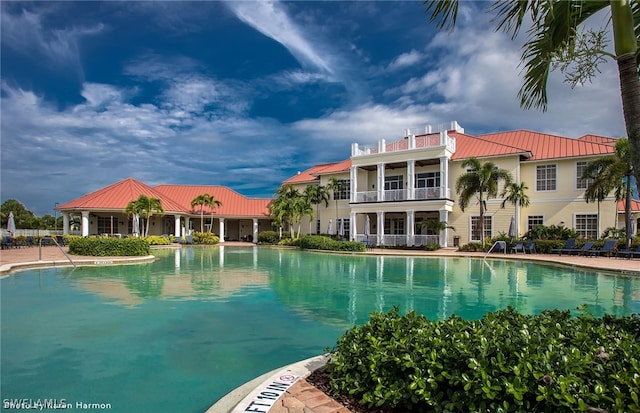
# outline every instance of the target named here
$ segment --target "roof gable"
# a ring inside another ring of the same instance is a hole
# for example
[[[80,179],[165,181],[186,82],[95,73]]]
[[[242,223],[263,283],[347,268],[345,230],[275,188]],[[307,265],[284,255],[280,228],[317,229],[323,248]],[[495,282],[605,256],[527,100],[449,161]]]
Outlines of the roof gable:
[[[178,212],[182,211],[182,207],[169,198],[164,196],[153,188],[135,179],[130,177],[66,203],[58,206],[58,209],[80,209],[89,210],[93,209],[112,210],[122,210],[126,208],[129,202],[135,200],[141,195],[161,199],[163,209],[167,212]]]

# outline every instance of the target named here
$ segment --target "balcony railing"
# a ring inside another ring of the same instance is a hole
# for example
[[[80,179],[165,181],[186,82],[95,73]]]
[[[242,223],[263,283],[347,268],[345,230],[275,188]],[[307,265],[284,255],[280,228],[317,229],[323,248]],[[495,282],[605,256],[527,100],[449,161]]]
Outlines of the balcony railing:
[[[440,240],[438,235],[414,235],[412,240],[409,235],[388,234],[384,234],[382,244],[386,246],[402,246],[406,245],[423,246],[431,244],[435,244],[439,245]],[[354,238],[356,241],[368,243],[370,245],[374,246],[378,244],[377,238],[377,234],[372,234],[368,237],[363,234],[356,234]]]
[[[407,138],[387,144],[384,139],[379,141],[377,145],[360,145],[355,142],[352,146],[352,157],[364,156],[381,153],[392,153],[414,149],[435,148],[444,146],[452,152],[456,152],[456,139],[445,134],[433,134],[429,135],[411,137],[413,143]]]
[[[409,191],[405,189],[400,189],[396,190],[386,190],[383,195],[383,199],[379,199],[377,191],[372,191],[356,192],[355,203],[378,202],[384,201],[387,202],[402,201],[411,199],[409,196]],[[414,192],[413,200],[425,200],[434,199],[449,198],[450,190],[449,188],[443,188],[445,189],[439,188],[417,188],[413,190]]]

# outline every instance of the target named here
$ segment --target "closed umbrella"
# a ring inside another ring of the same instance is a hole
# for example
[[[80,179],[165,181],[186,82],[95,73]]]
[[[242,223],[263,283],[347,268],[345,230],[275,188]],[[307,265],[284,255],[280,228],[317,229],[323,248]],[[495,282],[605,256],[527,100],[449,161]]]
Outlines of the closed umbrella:
[[[139,235],[139,216],[138,214],[134,214],[132,220],[132,226],[133,236],[138,237]]]
[[[13,212],[10,212],[9,217],[8,215],[7,230],[12,236],[15,234],[16,230],[15,218],[14,217]]]
[[[339,236],[343,237],[344,235],[344,219],[341,219],[338,224],[338,232]]]
[[[508,236],[512,238],[516,238],[517,236],[515,225],[515,217],[512,216],[511,219],[510,226],[509,224]]]
[[[327,231],[327,234],[331,234],[333,229],[333,226],[332,219],[329,219]]]
[[[364,235],[368,238],[370,235],[370,218],[367,214],[365,220]]]

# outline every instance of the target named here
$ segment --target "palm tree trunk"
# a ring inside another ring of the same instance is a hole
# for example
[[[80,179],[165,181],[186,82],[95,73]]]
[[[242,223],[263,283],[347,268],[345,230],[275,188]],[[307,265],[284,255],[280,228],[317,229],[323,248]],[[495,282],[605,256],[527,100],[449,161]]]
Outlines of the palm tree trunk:
[[[201,231],[199,232],[204,232],[203,229],[203,204],[201,204]]]

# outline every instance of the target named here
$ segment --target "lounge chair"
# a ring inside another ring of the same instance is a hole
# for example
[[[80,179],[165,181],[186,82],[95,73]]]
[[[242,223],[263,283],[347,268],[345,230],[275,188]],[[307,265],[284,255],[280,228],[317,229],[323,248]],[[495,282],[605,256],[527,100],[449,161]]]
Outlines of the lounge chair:
[[[186,244],[193,244],[193,237],[190,235],[189,234],[186,238]]]
[[[634,250],[626,250],[618,251],[616,256],[618,257],[630,259],[631,258],[640,258],[640,245]]]
[[[602,248],[596,250],[592,250],[588,253],[589,255],[600,256],[606,255],[606,256],[610,257],[616,245],[617,240],[606,240]]]
[[[511,249],[513,253],[517,253],[516,254],[520,252],[524,254],[525,252],[524,242],[517,242]]]
[[[15,247],[15,243],[13,241],[12,237],[8,236],[4,236],[2,237],[1,248],[3,249],[7,249],[11,247]]]
[[[526,243],[524,247],[524,252],[532,254],[537,252],[536,250],[536,246],[534,241],[530,241]]]
[[[568,238],[566,242],[564,248],[552,249],[552,253],[558,253],[562,256],[562,253],[569,253],[575,249],[576,238]]]
[[[581,248],[575,248],[569,252],[569,255],[587,255],[593,247],[594,243],[595,242],[589,241],[584,244]]]

